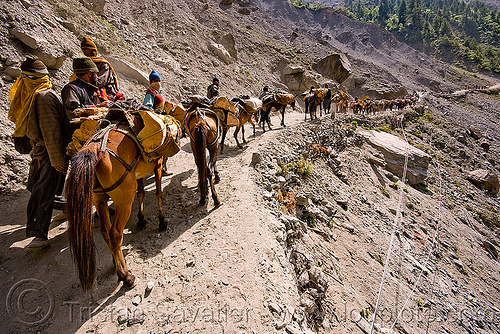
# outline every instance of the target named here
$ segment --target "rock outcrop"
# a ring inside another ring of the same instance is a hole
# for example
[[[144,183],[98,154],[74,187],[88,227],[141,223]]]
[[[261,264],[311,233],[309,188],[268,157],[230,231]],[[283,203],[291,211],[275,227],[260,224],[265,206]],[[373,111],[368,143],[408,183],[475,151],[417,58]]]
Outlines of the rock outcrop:
[[[480,169],[472,171],[468,174],[467,179],[474,184],[480,187],[481,189],[490,191],[493,194],[498,194],[499,190],[499,176],[487,170]]]
[[[238,59],[236,45],[234,37],[231,33],[227,33],[225,34],[219,35],[217,38],[217,43],[223,46],[228,53],[229,53],[230,57],[236,60]]]
[[[59,69],[63,64],[66,58],[66,56],[62,53],[59,45],[53,45],[49,42],[36,34],[32,34],[21,29],[16,27],[9,31],[11,35],[25,45],[32,49],[33,51],[40,59],[49,69]]]
[[[405,157],[406,152],[408,155],[408,163],[406,177],[409,184],[413,185],[423,183],[427,175],[428,166],[431,158],[428,154],[417,148],[408,144],[403,140],[396,136],[385,132],[379,132],[372,130],[359,130],[359,134],[362,135],[369,144],[381,152],[384,156],[385,164],[385,168],[389,171],[401,178],[403,173]]]
[[[231,60],[231,57],[229,53],[226,49],[222,44],[215,43],[211,43],[209,46],[210,51],[225,63],[225,64],[229,64]]]
[[[107,59],[113,67],[116,72],[138,82],[139,83],[144,86],[149,86],[149,80],[146,74],[136,68],[128,63],[119,59],[108,57]]]
[[[323,58],[313,65],[313,69],[324,76],[335,80],[340,83],[341,83],[351,75],[352,71],[350,62],[344,54],[336,53]]]

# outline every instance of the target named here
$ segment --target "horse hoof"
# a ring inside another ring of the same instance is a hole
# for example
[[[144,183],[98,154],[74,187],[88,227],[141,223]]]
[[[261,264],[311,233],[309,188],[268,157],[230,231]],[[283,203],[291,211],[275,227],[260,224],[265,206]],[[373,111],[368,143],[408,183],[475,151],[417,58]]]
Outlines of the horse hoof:
[[[216,201],[214,201],[214,205],[215,207],[219,207],[223,204],[218,200]]]
[[[167,230],[167,225],[164,221],[163,223],[160,223],[159,226],[159,231],[162,232]]]
[[[200,200],[199,202],[199,206],[205,206],[206,204],[206,200]]]
[[[146,228],[147,222],[145,221],[141,221],[137,223],[136,228],[138,230],[144,230]]]
[[[123,285],[125,288],[132,289],[136,284],[136,279],[134,275],[130,274],[123,280]]]

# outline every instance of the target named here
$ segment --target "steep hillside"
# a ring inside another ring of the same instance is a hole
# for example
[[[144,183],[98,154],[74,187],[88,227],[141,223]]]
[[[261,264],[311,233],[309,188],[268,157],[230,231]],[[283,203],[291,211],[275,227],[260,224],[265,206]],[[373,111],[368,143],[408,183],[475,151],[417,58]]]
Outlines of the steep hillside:
[[[401,320],[395,327],[396,333],[499,333],[499,253],[499,196],[470,183],[469,172],[480,169],[500,174],[500,101],[498,94],[466,87],[493,86],[500,81],[495,75],[475,74],[447,65],[402,43],[380,26],[353,21],[333,7],[314,11],[297,8],[284,0],[98,0],[36,1],[22,0],[0,2],[0,212],[0,275],[5,287],[0,294],[0,316],[3,332],[117,333],[367,333],[372,319],[400,197],[401,214],[374,332],[386,334],[421,273],[421,278]],[[35,53],[48,64],[53,85],[58,93],[71,75],[71,58],[80,54],[80,37],[91,35],[103,56],[110,60],[117,72],[125,96],[142,100],[149,72],[154,68],[162,78],[162,96],[177,103],[194,94],[204,94],[214,74],[221,80],[221,94],[231,97],[246,95],[256,96],[265,84],[292,92],[300,106],[304,104],[299,95],[311,86],[337,85],[353,97],[394,98],[417,92],[420,99],[411,109],[381,111],[368,115],[338,113],[334,121],[329,116],[306,122],[300,107],[286,114],[288,128],[278,127],[279,119],[273,116],[273,130],[251,136],[247,125],[247,144],[240,150],[228,134],[225,152],[217,157],[222,181],[216,186],[223,204],[220,208],[198,206],[197,174],[188,138],[182,139],[182,150],[167,162],[172,175],[163,178],[164,203],[168,224],[168,232],[158,233],[153,179],[146,180],[146,215],[150,222],[145,231],[135,230],[137,203],[125,231],[123,247],[127,263],[139,280],[135,289],[125,290],[117,283],[112,258],[98,230],[94,229],[98,252],[98,288],[90,294],[82,294],[68,248],[65,217],[57,210],[50,230],[51,248],[37,253],[24,253],[26,204],[29,194],[24,185],[30,157],[17,154],[10,139],[13,126],[8,119],[8,92],[19,72],[18,68],[26,53]],[[426,182],[411,186],[386,169],[388,160],[365,139],[368,131],[393,133],[431,157]],[[340,84],[317,64],[332,53],[345,53],[353,73]],[[41,293],[29,296],[29,307],[18,302],[35,288]],[[221,44],[228,54],[216,53]]]

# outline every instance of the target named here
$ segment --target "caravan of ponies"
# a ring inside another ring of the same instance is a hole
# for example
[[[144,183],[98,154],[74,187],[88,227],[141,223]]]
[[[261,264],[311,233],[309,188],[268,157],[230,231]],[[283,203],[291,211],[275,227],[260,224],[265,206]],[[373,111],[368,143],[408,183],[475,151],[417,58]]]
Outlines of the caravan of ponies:
[[[69,244],[77,267],[82,289],[86,291],[93,289],[96,283],[96,253],[92,230],[93,222],[92,205],[95,206],[100,222],[100,231],[112,254],[118,278],[127,289],[135,286],[135,276],[130,273],[122,252],[123,231],[130,217],[133,203],[137,192],[139,207],[137,229],[145,228],[143,201],[145,195],[143,178],[154,171],[158,209],[159,230],[166,230],[166,221],[162,206],[162,161],[180,151],[180,137],[188,134],[198,173],[198,188],[200,192],[200,205],[206,205],[210,187],[215,208],[221,205],[214,186],[220,179],[216,166],[217,152],[223,152],[225,137],[229,128],[236,127],[234,134],[237,146],[242,148],[237,136],[241,130],[243,143],[245,143],[244,124],[251,123],[255,137],[255,122],[259,123],[265,133],[265,122],[271,130],[270,113],[275,111],[281,119],[281,126],[285,127],[285,108],[289,105],[295,110],[295,95],[286,92],[276,91],[265,95],[261,99],[243,96],[230,100],[225,97],[216,97],[211,101],[203,96],[195,95],[181,105],[165,102],[164,116],[138,107],[131,111],[125,110],[131,106],[111,105],[107,116],[98,122],[91,116],[87,119],[95,130],[89,136],[79,139],[79,151],[71,158],[71,166],[66,183],[67,208]],[[408,105],[414,105],[419,97],[413,96],[391,100],[371,100],[366,97],[349,102],[349,94],[336,89],[332,94],[332,101],[337,107],[331,113],[333,118],[336,112],[347,112],[348,106],[353,112],[365,115],[384,110],[401,109]],[[317,118],[316,109],[320,106],[320,118],[322,114],[322,101],[327,92],[321,88],[302,94],[311,119]],[[110,197],[115,207],[114,218],[111,222],[108,204]],[[84,132],[86,123],[82,123],[79,131]],[[207,162],[207,149],[210,156]]]

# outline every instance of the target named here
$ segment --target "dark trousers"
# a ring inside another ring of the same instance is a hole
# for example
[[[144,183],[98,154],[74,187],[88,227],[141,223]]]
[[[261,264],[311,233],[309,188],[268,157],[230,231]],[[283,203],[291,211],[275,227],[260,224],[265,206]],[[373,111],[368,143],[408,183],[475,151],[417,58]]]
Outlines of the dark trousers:
[[[323,108],[325,112],[326,113],[330,111],[331,107],[331,99],[326,99],[326,97],[323,101]]]
[[[64,175],[58,172],[52,167],[48,158],[44,159],[33,159],[30,165],[30,170],[27,187],[31,194],[27,207],[27,214],[26,237],[37,237],[47,239],[52,216],[54,196],[64,186]]]

